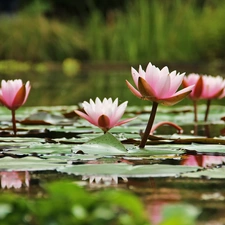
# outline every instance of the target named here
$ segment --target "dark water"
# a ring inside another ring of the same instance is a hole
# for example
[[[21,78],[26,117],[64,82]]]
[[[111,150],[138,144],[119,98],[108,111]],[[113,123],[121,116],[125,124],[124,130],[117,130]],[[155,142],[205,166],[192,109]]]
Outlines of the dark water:
[[[128,79],[132,82],[130,72],[97,72],[93,71],[80,72],[73,76],[67,76],[61,71],[56,71],[52,72],[39,74],[34,73],[18,75],[1,75],[2,79],[12,79],[21,78],[24,82],[28,80],[31,82],[32,87],[26,106],[40,106],[47,105],[45,106],[64,105],[75,105],[85,100],[94,99],[97,97],[101,98],[108,97],[106,98],[112,97],[113,99],[118,98],[120,102],[129,100],[131,105],[140,104],[140,100],[131,94],[126,85],[125,80]],[[148,104],[144,101],[141,101],[141,104]]]
[[[21,79],[25,82],[29,80],[31,83],[32,88],[29,97],[25,106],[40,106],[47,105],[45,106],[64,105],[76,105],[80,102],[98,97],[102,99],[105,97],[119,98],[119,102],[129,101],[128,105],[132,106],[136,105],[140,106],[145,105],[151,105],[148,101],[141,100],[132,94],[126,85],[125,80],[127,80],[133,84],[132,77],[130,71],[130,67],[127,66],[121,70],[117,69],[113,70],[113,68],[101,70],[81,69],[77,74],[70,76],[66,75],[60,70],[52,71],[41,73],[32,72],[19,74],[1,74],[1,79]],[[187,98],[178,103],[178,105],[192,105],[192,102]],[[187,67],[187,71],[191,71],[193,70]],[[180,71],[186,71],[183,67]]]

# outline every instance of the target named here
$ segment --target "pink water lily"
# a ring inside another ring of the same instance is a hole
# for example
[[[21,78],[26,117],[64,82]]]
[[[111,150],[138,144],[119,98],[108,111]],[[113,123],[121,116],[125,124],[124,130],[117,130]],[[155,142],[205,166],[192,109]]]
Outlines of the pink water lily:
[[[197,100],[201,99],[202,94],[203,90],[204,83],[203,82],[203,76],[200,75],[195,73],[192,73],[187,76],[185,76],[182,83],[184,87],[187,87],[191,85],[196,85],[193,88],[192,92],[190,93],[188,97],[191,99],[192,99],[194,108],[194,121],[196,122],[198,121],[197,112]]]
[[[136,88],[134,88],[127,80],[126,82],[128,87],[134,95],[140,98],[148,100],[166,105],[174,105],[180,101],[189,94],[192,90],[194,85],[191,85],[183,89],[178,91],[178,89],[182,82],[184,77],[184,73],[180,74],[175,71],[169,72],[169,70],[166,66],[161,70],[150,63],[149,63],[145,72],[140,65],[138,73],[133,67],[131,70],[132,75]]]
[[[185,88],[192,85],[196,85],[193,88],[192,92],[190,93],[188,97],[194,100],[196,100],[200,99],[203,91],[203,77],[201,75],[194,73],[192,73],[187,76],[185,76],[182,83]]]
[[[29,81],[25,84],[24,85],[21,79],[17,79],[15,80],[7,80],[9,81],[2,80],[1,84],[0,95],[0,102],[9,109],[11,110],[15,110],[17,109],[25,103],[28,97],[30,90],[31,86]]]
[[[15,110],[16,110],[25,103],[27,99],[31,88],[30,83],[28,80],[24,85],[21,79],[16,79],[14,80],[9,80],[7,81],[3,80],[1,81],[0,98],[0,103],[10,109],[12,113],[12,120],[14,135],[16,135],[16,127]]]
[[[201,98],[207,100],[207,105],[205,113],[205,119],[203,120],[207,121],[208,119],[209,111],[212,98],[213,99],[219,98],[223,98],[225,95],[225,80],[220,76],[203,75],[203,90],[201,96]]]
[[[183,89],[178,91],[178,89],[182,82],[184,77],[184,73],[180,74],[173,70],[170,74],[168,67],[166,66],[161,70],[150,63],[147,66],[146,71],[143,70],[141,66],[139,66],[139,73],[133,67],[131,70],[132,75],[136,88],[131,85],[126,79],[126,82],[128,87],[134,95],[142,99],[148,100],[153,102],[151,114],[148,121],[144,134],[142,137],[139,147],[144,148],[152,128],[156,113],[157,109],[159,103],[166,105],[173,105],[177,103],[190,94],[194,86],[194,85],[187,86]]]
[[[203,78],[203,90],[201,96],[202,99],[211,99],[224,97],[222,96],[225,86],[225,80],[220,76],[216,76],[204,75]]]
[[[96,98],[95,102],[91,99],[90,98],[90,102],[84,101],[82,104],[83,107],[85,112],[79,111],[80,110],[75,110],[76,113],[80,116],[88,121],[92,124],[99,127],[100,128],[105,132],[116,126],[118,126],[128,122],[134,119],[135,118],[131,118],[119,121],[122,116],[124,113],[127,106],[127,101],[123,103],[120,105],[118,105],[118,98],[115,99],[115,101],[112,101],[112,98],[106,99],[105,97],[102,102],[99,98]]]

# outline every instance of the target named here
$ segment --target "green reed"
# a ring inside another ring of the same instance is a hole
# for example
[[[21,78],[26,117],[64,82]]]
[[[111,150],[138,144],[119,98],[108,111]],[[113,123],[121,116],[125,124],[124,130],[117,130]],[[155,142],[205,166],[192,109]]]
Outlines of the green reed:
[[[210,4],[206,0],[205,5],[201,6],[197,5],[196,1],[184,1],[180,0],[172,1],[143,0],[141,1],[133,1],[128,4],[125,12],[117,11],[110,12],[106,17],[105,21],[95,9],[88,23],[86,33],[91,58],[95,60],[126,61],[158,61],[175,62],[173,61],[190,62],[200,61],[203,59],[210,59],[214,57],[218,57],[225,56],[221,49],[225,34],[224,26],[222,24],[225,18],[225,3],[215,1],[214,5]]]
[[[34,61],[34,62],[47,60],[48,61],[59,61],[64,59],[68,57],[78,57],[85,52],[85,47],[82,35],[80,34],[79,30],[69,25],[65,25],[65,24],[55,19],[51,20],[47,19],[42,15],[35,15],[31,16],[25,13],[20,13],[14,17],[1,17],[0,36],[0,42],[2,43],[0,46],[0,59],[12,59],[22,61]]]
[[[12,17],[7,17],[1,16],[0,37],[0,59],[11,59],[23,61],[44,61],[48,60],[59,61],[69,57],[94,61],[136,62],[141,63],[151,61],[154,63],[187,62],[191,63],[196,62],[209,61],[221,64],[220,60],[225,58],[224,44],[225,34],[225,29],[224,25],[225,17],[225,1],[214,1],[204,0],[204,4],[200,5],[200,1],[190,0],[175,0],[171,1],[155,0],[134,0],[128,2],[125,10],[112,10],[107,13],[106,17],[96,8],[92,5],[90,16],[86,18],[86,23],[79,24],[79,21],[73,18],[69,18],[65,21],[60,21],[55,18],[50,19],[45,17],[45,11],[51,6],[46,3],[38,1],[34,2]]]

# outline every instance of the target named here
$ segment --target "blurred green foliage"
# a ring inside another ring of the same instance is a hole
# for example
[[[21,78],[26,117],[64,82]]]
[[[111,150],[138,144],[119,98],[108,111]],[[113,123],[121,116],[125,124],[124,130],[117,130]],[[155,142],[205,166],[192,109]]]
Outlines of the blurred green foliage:
[[[67,24],[67,25],[55,19],[52,20],[45,18],[44,13],[48,6],[37,1],[29,5],[14,16],[1,16],[0,37],[0,59],[13,59],[21,61],[60,61],[68,57],[81,57],[85,51],[84,42],[80,33],[80,30]]]
[[[49,1],[37,0],[29,1],[23,0],[22,5],[14,16],[1,16],[0,37],[0,59],[13,59],[23,61],[61,61],[67,58],[77,58],[81,60],[104,61],[146,62],[150,61],[155,62],[189,62],[216,61],[217,63],[225,59],[224,43],[225,37],[225,28],[223,24],[225,20],[225,1],[217,1],[203,0],[199,1],[191,0],[188,1],[184,0],[166,1],[158,0],[144,0],[140,1],[136,0],[119,2],[119,1],[100,1],[95,0],[89,1],[83,1],[75,4],[73,1]]]
[[[225,20],[225,1],[202,1],[205,3],[200,5],[195,1],[191,0],[187,1],[181,0],[172,1],[146,0],[141,1],[133,1],[127,5],[126,11],[122,12],[118,10],[110,11],[105,21],[100,11],[96,10],[90,16],[86,31],[89,35],[86,35],[89,46],[91,58],[97,60],[105,60],[139,62],[153,61],[156,62],[185,62],[208,61],[218,59],[225,58],[224,44],[225,36],[225,28],[223,24]]]
[[[90,224],[95,225],[149,225],[150,222],[147,216],[147,212],[140,200],[135,195],[130,192],[122,190],[108,189],[96,191],[88,191],[77,185],[68,181],[56,181],[45,186],[44,193],[40,194],[36,197],[29,197],[10,192],[1,193],[0,200],[0,221],[1,225],[17,224],[30,225],[56,225],[67,224],[86,225]],[[156,217],[160,215],[161,219],[162,220],[156,224],[163,225],[192,225],[196,224],[196,220],[200,212],[196,207],[186,204],[169,204],[154,212],[157,214],[151,216]]]
[[[49,183],[46,187],[46,194],[41,198],[34,198],[32,199],[14,194],[1,194],[0,199],[0,221],[1,225],[16,224],[31,225],[70,224],[83,225],[87,224],[98,225],[106,225],[104,224],[113,225],[145,225],[149,224],[142,204],[137,197],[126,191],[112,190],[108,190],[96,192],[89,192],[73,183],[64,181]]]

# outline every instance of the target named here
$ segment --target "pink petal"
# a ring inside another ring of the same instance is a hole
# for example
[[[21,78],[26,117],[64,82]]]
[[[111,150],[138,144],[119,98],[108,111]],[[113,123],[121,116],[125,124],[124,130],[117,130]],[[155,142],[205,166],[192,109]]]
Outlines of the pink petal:
[[[78,110],[74,110],[76,114],[77,114],[81,117],[85,119],[91,123],[92,124],[97,126],[98,124],[90,117],[86,114]]]
[[[139,98],[142,98],[142,96],[140,92],[138,91],[126,80],[126,83],[128,87],[133,94]]]
[[[171,96],[175,94],[175,93],[178,89],[182,83],[182,82],[184,78],[185,73],[179,74],[180,73],[176,74],[176,71],[172,71],[174,72],[170,73],[171,83],[170,90],[168,92],[168,97],[169,95]]]
[[[26,92],[25,85],[22,85],[21,87],[16,94],[11,106],[12,107],[10,108],[15,110],[20,107],[23,103],[26,96]]]
[[[176,96],[187,92],[191,92],[193,89],[195,85],[191,85],[187,87],[183,89],[182,89],[174,94],[173,96]]]
[[[114,114],[110,119],[110,125],[111,127],[115,126],[116,122],[117,123],[124,113],[127,106],[128,101],[127,103],[127,101],[123,103],[117,107]]]
[[[27,100],[28,96],[30,92],[31,86],[29,81],[27,81],[25,86],[26,90],[26,95],[24,99],[23,103],[24,105]]]
[[[190,89],[188,92],[188,88],[184,88],[187,89],[185,92],[183,91],[184,89],[180,91],[179,95],[178,92],[176,94],[169,98],[163,99],[162,98],[159,102],[163,104],[168,106],[173,105],[177,103],[187,96],[191,91]]]
[[[171,81],[169,74],[168,74],[164,77],[161,76],[161,78],[157,85],[154,89],[156,92],[156,97],[160,99],[161,98],[169,97],[171,96],[169,92],[170,87],[172,79]]]
[[[140,75],[139,74],[132,66],[131,71],[132,77],[137,88],[138,84],[138,79]]]
[[[153,100],[151,99],[157,96],[156,95],[154,91],[151,87],[147,82],[147,81],[140,77],[139,76],[139,80],[138,84],[139,90],[143,97],[144,98],[149,100]]]
[[[130,118],[122,120],[115,124],[117,125],[114,126],[119,126],[123,124],[127,123],[137,118],[135,116],[134,118]]]

